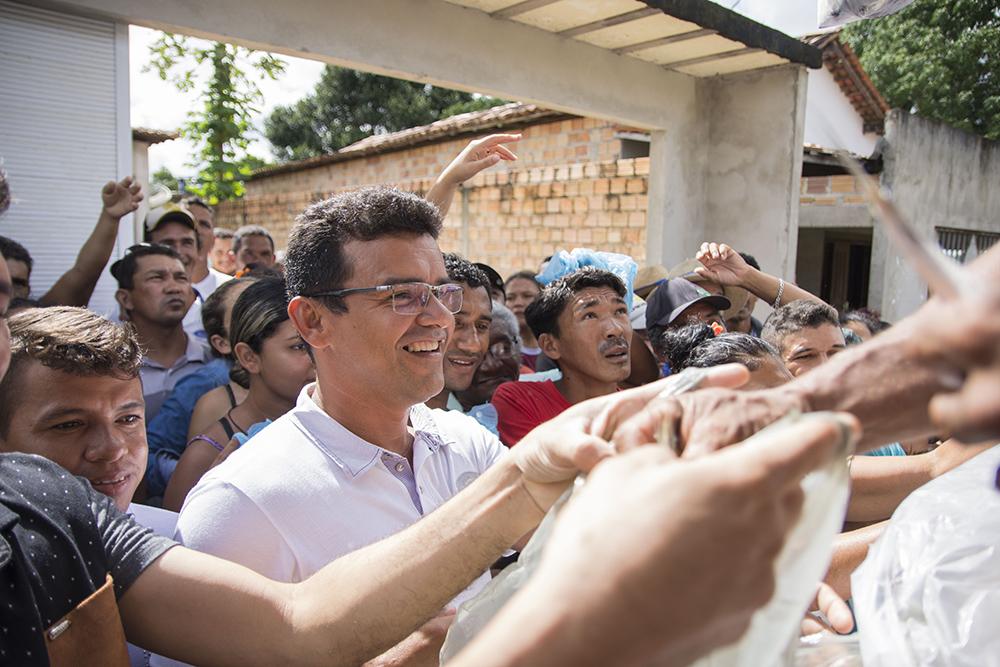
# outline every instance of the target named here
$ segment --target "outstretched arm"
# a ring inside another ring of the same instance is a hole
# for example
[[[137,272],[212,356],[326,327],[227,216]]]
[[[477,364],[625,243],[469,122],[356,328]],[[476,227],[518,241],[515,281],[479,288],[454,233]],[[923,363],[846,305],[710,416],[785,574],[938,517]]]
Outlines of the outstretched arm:
[[[61,305],[86,307],[103,270],[111,256],[117,237],[120,220],[126,215],[136,210],[143,198],[140,184],[133,181],[132,177],[126,177],[117,183],[110,181],[103,187],[101,193],[103,205],[97,224],[79,252],[73,267],[60,277],[48,292],[38,300],[45,306]]]
[[[426,194],[425,199],[436,205],[443,219],[447,214],[458,186],[481,171],[498,163],[503,160],[514,161],[518,157],[505,145],[521,139],[521,134],[493,134],[470,142],[456,158],[446,167],[430,190]]]
[[[737,251],[725,244],[707,243],[702,244],[695,258],[704,265],[695,270],[698,275],[704,278],[723,285],[741,286],[771,306],[781,294],[779,305],[784,305],[792,301],[804,299],[823,303],[818,297],[789,282],[758,270],[747,264]]]

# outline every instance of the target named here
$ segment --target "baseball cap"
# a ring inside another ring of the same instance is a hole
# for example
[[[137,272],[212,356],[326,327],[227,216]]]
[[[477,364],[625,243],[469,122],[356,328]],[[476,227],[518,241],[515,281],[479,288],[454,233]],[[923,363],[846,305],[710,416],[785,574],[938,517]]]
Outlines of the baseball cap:
[[[187,226],[197,233],[197,228],[195,219],[192,213],[182,203],[176,202],[167,202],[166,204],[152,209],[148,212],[145,221],[144,234],[146,238],[161,225],[168,222],[178,222]]]
[[[711,294],[702,288],[683,278],[670,278],[655,289],[647,299],[646,321],[648,327],[657,325],[664,326],[669,325],[690,306],[700,303],[706,303],[721,312],[731,307],[731,301],[724,296]]]
[[[490,266],[484,263],[477,262],[473,264],[482,271],[487,276],[491,288],[496,289],[505,295],[506,295],[503,278],[497,271]]]

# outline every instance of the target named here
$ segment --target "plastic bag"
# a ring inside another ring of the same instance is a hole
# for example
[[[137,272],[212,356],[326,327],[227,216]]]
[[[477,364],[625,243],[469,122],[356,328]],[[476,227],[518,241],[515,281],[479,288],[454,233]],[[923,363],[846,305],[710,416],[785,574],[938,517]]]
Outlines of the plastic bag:
[[[857,633],[844,636],[826,632],[822,632],[800,638],[795,654],[794,667],[863,667]]]
[[[995,446],[912,493],[897,509],[881,538],[870,548],[868,556],[852,577],[852,591],[865,667],[1000,667],[1000,491],[996,488],[1000,446]]]
[[[825,28],[832,27],[863,19],[882,17],[896,12],[911,4],[912,0],[818,0],[818,8],[819,28]]]
[[[637,265],[631,257],[623,254],[601,251],[596,251],[585,248],[574,248],[571,253],[561,249],[555,253],[543,272],[536,277],[543,286],[579,269],[589,266],[608,271],[616,275],[625,284],[626,290],[625,299],[630,312],[632,307],[633,285],[638,270]]]
[[[749,628],[737,642],[717,650],[695,663],[693,667],[769,667],[794,663],[801,621],[816,593],[817,586],[829,566],[835,535],[842,529],[849,493],[848,451],[844,452],[804,478],[802,484],[805,497],[801,515],[779,555],[775,567],[777,578],[775,593],[770,602],[754,614]]]
[[[709,655],[696,663],[696,667],[768,667],[793,660],[802,617],[815,595],[817,584],[828,567],[835,533],[840,531],[846,509],[849,484],[847,461],[848,452],[844,451],[802,480],[805,500],[801,515],[779,556],[775,567],[779,575],[774,598],[754,615],[749,629],[740,640]],[[536,569],[559,510],[569,499],[572,488],[564,494],[546,516],[516,563],[506,569],[483,589],[477,597],[461,604],[441,650],[441,665],[453,658],[525,584]],[[690,379],[698,369],[689,369],[676,376],[678,381],[663,393],[676,393],[695,388]],[[749,447],[757,437],[765,438],[776,429],[786,428],[796,416],[788,417],[765,429],[744,444]],[[583,477],[576,479],[575,489],[584,483]]]

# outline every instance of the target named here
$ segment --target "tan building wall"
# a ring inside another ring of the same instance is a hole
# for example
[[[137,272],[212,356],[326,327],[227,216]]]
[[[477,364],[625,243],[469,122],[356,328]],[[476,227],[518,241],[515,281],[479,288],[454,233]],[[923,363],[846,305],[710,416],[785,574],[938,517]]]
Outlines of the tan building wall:
[[[557,250],[584,247],[630,254],[641,264],[645,257],[646,179],[649,169],[648,158],[618,159],[622,146],[615,134],[624,129],[595,119],[572,118],[522,128],[523,139],[513,148],[520,159],[515,163],[506,163],[469,181],[454,199],[440,243],[444,250],[459,252],[473,260],[488,262],[504,275],[520,269],[537,267],[541,259]],[[463,138],[281,174],[268,175],[249,182],[243,200],[221,204],[216,213],[216,225],[233,229],[243,224],[261,224],[271,231],[280,249],[295,218],[310,202],[365,185],[387,183],[423,195],[440,172],[469,141]]]

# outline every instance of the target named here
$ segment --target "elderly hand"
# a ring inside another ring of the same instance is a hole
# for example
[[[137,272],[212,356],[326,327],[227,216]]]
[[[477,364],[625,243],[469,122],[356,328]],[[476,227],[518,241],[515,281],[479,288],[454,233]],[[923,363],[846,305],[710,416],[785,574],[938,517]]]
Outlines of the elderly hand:
[[[540,566],[529,587],[493,620],[501,626],[519,627],[518,619],[540,629],[546,652],[569,664],[584,653],[589,664],[645,664],[656,657],[669,656],[666,664],[684,664],[739,637],[748,626],[752,613],[771,598],[775,585],[774,562],[802,507],[801,479],[844,448],[844,435],[857,438],[858,424],[851,416],[821,413],[804,416],[785,429],[763,433],[742,444],[696,460],[678,460],[664,447],[645,447],[616,456],[598,465],[557,522]]]
[[[744,366],[734,364],[707,369],[692,369],[692,373],[675,375],[648,385],[585,401],[570,408],[557,417],[540,425],[527,435],[510,452],[529,486],[529,492],[542,510],[550,507],[578,473],[590,471],[596,464],[614,453],[615,447],[607,441],[619,425],[642,412],[653,401],[672,386],[695,374],[700,378],[699,387],[734,387],[743,384],[749,375]]]

